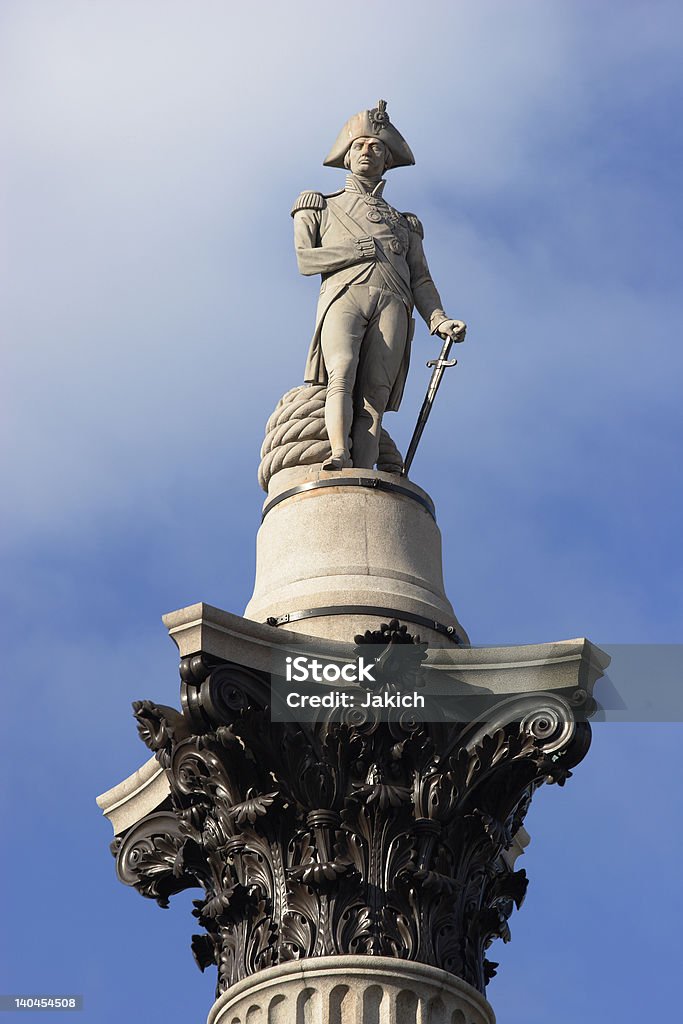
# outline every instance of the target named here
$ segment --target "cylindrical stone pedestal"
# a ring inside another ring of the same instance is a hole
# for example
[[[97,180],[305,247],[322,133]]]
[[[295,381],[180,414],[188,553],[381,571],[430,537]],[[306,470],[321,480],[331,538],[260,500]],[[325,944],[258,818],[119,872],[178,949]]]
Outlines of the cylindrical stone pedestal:
[[[207,1024],[496,1024],[492,1008],[483,996],[468,984],[441,970],[419,963],[383,957],[355,956],[335,956],[296,961],[264,970],[234,985],[216,1001],[209,1014]]]
[[[291,616],[281,622],[285,629],[309,635],[351,642],[356,633],[375,628],[393,614],[434,647],[469,642],[444,591],[441,540],[431,500],[424,490],[398,475],[360,469],[326,472],[316,466],[281,471],[272,478],[257,541],[256,587],[244,615],[259,622]]]

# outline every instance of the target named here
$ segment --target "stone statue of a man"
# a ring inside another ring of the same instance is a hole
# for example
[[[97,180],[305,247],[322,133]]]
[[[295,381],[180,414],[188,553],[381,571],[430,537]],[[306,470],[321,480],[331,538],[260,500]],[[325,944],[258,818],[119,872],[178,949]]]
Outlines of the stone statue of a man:
[[[373,468],[377,460],[382,414],[399,407],[407,375],[414,324],[412,312],[415,306],[433,334],[464,341],[465,323],[447,317],[427,265],[422,243],[423,231],[419,220],[413,213],[399,213],[383,199],[383,173],[392,167],[412,165],[415,161],[409,146],[390,121],[382,99],[376,108],[360,112],[347,122],[323,164],[350,170],[344,189],[329,195],[310,191],[301,193],[292,210],[298,267],[303,275],[321,274],[322,280],[315,331],[308,356],[305,379],[309,383],[326,384],[325,422],[332,453],[322,467],[331,470],[352,467]]]

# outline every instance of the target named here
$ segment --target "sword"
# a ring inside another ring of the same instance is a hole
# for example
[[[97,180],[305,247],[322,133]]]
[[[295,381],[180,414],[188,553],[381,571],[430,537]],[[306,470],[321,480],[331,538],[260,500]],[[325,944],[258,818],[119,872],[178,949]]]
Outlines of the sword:
[[[432,367],[433,370],[428,387],[404,461],[403,476],[407,476],[409,470],[432,408],[442,378],[446,368],[457,364],[457,360],[448,358],[454,339],[450,336],[445,339],[438,358],[430,360],[426,363],[427,367]]]

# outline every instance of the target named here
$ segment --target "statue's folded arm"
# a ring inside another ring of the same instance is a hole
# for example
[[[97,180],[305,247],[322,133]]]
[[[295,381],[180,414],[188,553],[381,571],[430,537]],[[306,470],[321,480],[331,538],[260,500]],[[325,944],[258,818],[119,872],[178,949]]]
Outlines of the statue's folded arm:
[[[320,246],[320,214],[316,211],[306,209],[297,211],[294,216],[294,237],[298,268],[301,274],[308,276],[319,274],[327,274],[367,260],[356,239],[341,240],[332,245]]]

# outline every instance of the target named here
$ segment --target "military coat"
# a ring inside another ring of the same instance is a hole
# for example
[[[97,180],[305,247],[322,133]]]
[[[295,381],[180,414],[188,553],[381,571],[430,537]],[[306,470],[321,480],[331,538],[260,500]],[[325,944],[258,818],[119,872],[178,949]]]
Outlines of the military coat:
[[[396,410],[400,403],[408,370],[414,321],[411,314],[414,306],[434,333],[447,318],[424,256],[422,227],[415,214],[398,212],[383,199],[384,180],[369,194],[353,175],[349,175],[344,190],[330,195],[314,192],[302,192],[293,208],[295,243],[299,271],[305,275],[321,274],[322,278],[314,335],[309,349],[304,380],[308,383],[327,384],[327,377],[320,345],[321,331],[325,316],[332,303],[340,300],[351,285],[362,284],[390,289],[405,304],[409,314],[408,336],[389,340],[389,344],[404,345],[402,365],[389,399],[388,410]]]

